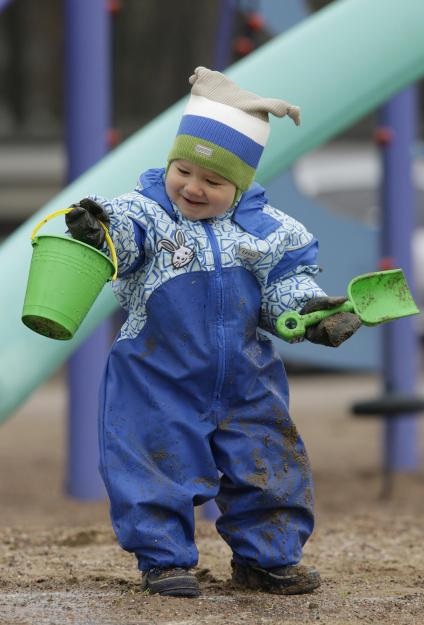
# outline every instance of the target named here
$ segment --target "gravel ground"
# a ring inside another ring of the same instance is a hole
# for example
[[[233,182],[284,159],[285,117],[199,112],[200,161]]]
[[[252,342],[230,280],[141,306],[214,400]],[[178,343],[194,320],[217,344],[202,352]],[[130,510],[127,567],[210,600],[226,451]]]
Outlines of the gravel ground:
[[[375,624],[404,625],[422,625],[424,618],[424,555],[423,551],[424,473],[398,474],[393,478],[390,497],[382,497],[383,480],[380,468],[381,425],[377,419],[358,419],[349,415],[352,401],[378,395],[378,379],[364,375],[291,375],[292,415],[306,443],[314,470],[317,505],[317,523],[315,532],[305,549],[304,563],[317,565],[323,578],[322,587],[311,595],[284,597],[259,593],[235,591],[229,581],[229,549],[217,535],[213,523],[205,521],[200,509],[196,534],[201,557],[197,571],[202,590],[201,598],[195,600],[144,596],[139,590],[139,578],[133,558],[118,547],[110,527],[107,501],[81,503],[63,495],[66,420],[63,377],[59,374],[35,393],[0,430],[0,494],[2,510],[0,524],[0,625],[186,625],[231,623],[235,625],[321,623],[328,625]]]

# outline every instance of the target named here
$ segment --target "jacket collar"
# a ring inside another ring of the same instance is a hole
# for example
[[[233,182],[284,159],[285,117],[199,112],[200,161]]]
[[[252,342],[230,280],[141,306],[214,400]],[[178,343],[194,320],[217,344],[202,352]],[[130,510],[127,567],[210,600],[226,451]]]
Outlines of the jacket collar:
[[[263,212],[264,205],[268,203],[264,188],[255,181],[248,190],[243,193],[231,214],[231,219],[247,232],[261,239],[265,239],[268,236],[280,226],[280,222],[275,219],[271,216]],[[140,175],[136,190],[144,196],[158,203],[175,222],[178,219],[172,203],[166,192],[164,182],[165,168],[154,168],[146,171]]]
[[[166,192],[164,182],[165,168],[153,168],[142,173],[139,178],[136,190],[144,196],[157,202],[175,222],[177,218],[172,203]]]

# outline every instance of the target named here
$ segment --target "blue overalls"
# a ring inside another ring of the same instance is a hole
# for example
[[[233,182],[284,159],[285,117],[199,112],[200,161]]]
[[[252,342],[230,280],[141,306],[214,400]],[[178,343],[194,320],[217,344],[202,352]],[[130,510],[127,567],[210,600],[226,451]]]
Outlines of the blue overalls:
[[[288,413],[289,395],[286,374],[269,338],[257,327],[272,331],[276,316],[289,308],[300,309],[309,298],[323,293],[313,280],[317,243],[301,224],[267,204],[263,189],[256,183],[244,194],[235,209],[222,216],[200,222],[187,220],[168,199],[163,182],[164,170],[145,171],[136,190],[111,201],[96,196],[111,218],[111,234],[118,252],[120,278],[114,287],[117,297],[130,314],[110,352],[101,390],[100,431],[101,470],[110,499],[112,524],[122,548],[135,553],[140,569],[196,566],[198,555],[194,540],[194,506],[215,498],[221,513],[216,529],[232,549],[234,560],[268,568],[298,563],[302,547],[313,530],[313,496],[310,468],[304,446]]]

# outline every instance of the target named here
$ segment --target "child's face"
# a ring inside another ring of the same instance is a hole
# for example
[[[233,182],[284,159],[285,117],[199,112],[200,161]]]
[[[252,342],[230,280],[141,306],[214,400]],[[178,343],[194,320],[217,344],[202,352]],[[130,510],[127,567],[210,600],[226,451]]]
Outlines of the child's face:
[[[221,176],[207,169],[185,160],[175,160],[170,164],[167,174],[165,184],[167,193],[170,198],[178,207],[185,217],[191,220],[206,219],[224,214],[233,204],[236,192],[236,186]]]

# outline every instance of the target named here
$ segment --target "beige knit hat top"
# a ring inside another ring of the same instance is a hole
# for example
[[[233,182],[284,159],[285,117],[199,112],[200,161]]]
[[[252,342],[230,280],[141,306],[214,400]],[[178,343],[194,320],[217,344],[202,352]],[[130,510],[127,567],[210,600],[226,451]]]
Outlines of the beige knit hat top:
[[[287,114],[297,125],[300,125],[300,108],[292,105],[282,100],[262,97],[254,93],[243,89],[220,72],[210,70],[204,67],[197,67],[189,78],[189,82],[192,86],[191,93],[193,95],[202,96],[213,101],[222,103],[245,112],[268,123],[268,114],[270,113],[277,117],[282,117]]]

